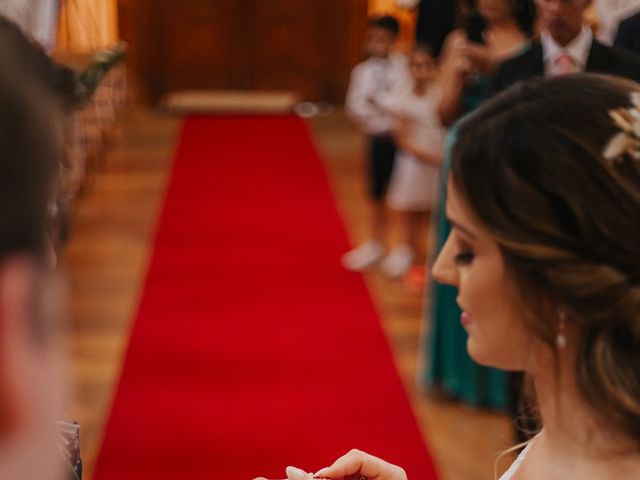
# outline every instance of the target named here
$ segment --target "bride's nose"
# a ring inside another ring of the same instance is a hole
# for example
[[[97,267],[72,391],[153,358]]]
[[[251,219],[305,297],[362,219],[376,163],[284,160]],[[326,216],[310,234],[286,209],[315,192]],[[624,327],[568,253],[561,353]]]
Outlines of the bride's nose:
[[[457,271],[455,267],[455,254],[451,239],[451,235],[449,235],[445,243],[440,251],[431,271],[433,279],[438,283],[457,286]]]

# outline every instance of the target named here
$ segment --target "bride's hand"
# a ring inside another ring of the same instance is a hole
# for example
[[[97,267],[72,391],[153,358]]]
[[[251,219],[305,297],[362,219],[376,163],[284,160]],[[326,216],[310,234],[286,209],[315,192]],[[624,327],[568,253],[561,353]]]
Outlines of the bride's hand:
[[[315,478],[324,478],[334,480],[359,480],[363,478],[369,480],[407,480],[407,476],[404,470],[381,459],[357,450],[352,450],[342,457],[335,461],[333,465],[316,472]]]
[[[290,466],[286,468],[286,472],[287,478],[283,480],[313,480],[314,476],[313,473],[308,473],[301,469],[294,467]],[[252,480],[269,480],[263,477],[259,477]]]

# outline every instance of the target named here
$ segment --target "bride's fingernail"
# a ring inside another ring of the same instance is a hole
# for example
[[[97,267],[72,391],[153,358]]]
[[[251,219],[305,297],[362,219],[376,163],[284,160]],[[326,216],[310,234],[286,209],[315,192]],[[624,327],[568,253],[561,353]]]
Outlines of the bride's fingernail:
[[[322,478],[326,473],[329,470],[328,467],[327,467],[318,471],[314,474],[314,478]]]
[[[289,480],[304,480],[307,474],[305,471],[298,468],[292,466],[288,466],[286,469],[286,474]]]

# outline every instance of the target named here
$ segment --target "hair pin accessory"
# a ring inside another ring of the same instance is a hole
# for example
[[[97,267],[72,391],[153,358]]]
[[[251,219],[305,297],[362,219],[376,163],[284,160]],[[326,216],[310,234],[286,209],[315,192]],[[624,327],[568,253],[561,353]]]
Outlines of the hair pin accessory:
[[[604,157],[608,160],[615,162],[621,160],[624,155],[628,155],[637,160],[640,160],[640,92],[632,92],[631,99],[632,106],[629,108],[621,108],[608,111],[615,124],[621,131],[615,134],[609,141],[603,152]]]

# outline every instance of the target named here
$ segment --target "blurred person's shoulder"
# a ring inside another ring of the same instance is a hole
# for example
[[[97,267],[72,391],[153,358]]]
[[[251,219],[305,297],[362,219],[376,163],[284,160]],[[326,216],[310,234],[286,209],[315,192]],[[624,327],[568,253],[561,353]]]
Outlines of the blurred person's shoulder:
[[[619,76],[640,82],[640,55],[629,50],[608,46],[594,40],[590,54],[589,65],[593,66],[592,70]]]
[[[505,59],[498,67],[498,72],[503,71],[508,71],[522,70],[527,66],[531,66],[540,67],[543,63],[543,48],[541,42],[537,39],[525,42],[521,49],[516,52],[511,56]]]
[[[544,75],[544,66],[543,47],[539,40],[534,40],[526,43],[520,52],[502,62],[498,67],[492,78],[492,88],[494,94],[519,81],[535,77]]]
[[[363,76],[366,72],[370,71],[375,61],[374,57],[369,57],[355,65],[352,69],[351,74],[352,72],[352,77]]]

